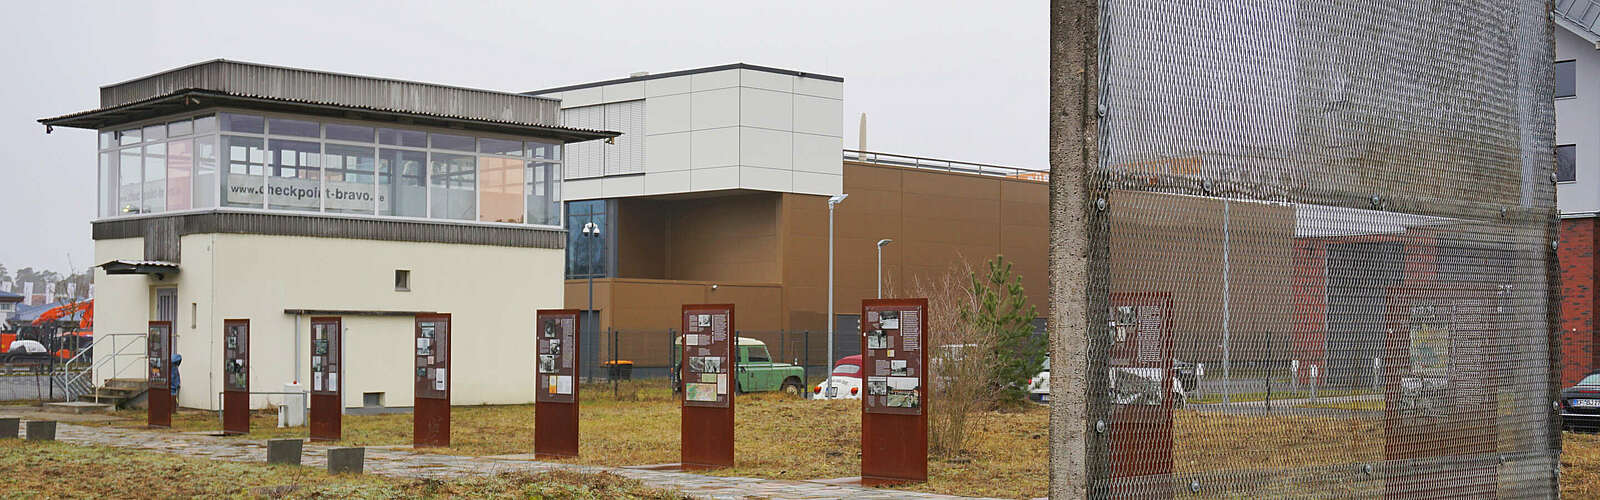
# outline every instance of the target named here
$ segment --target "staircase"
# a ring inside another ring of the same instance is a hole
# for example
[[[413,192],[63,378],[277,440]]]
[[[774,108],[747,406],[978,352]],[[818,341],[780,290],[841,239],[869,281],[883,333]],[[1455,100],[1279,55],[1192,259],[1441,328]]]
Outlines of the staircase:
[[[146,394],[149,388],[145,379],[107,379],[105,384],[94,388],[93,392],[86,395],[82,398],[98,403],[108,404],[117,409],[123,409],[130,403],[134,403]]]

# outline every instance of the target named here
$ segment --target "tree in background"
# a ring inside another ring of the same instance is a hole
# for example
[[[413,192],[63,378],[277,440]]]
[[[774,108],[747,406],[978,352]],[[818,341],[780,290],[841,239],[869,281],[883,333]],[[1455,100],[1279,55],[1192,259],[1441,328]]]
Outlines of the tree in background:
[[[1028,380],[1040,371],[1046,352],[1048,337],[1035,334],[1033,322],[1038,316],[1034,306],[1028,304],[1020,278],[1012,274],[1012,264],[998,254],[995,259],[988,262],[988,274],[981,276],[970,272],[971,288],[976,307],[962,307],[961,319],[993,340],[987,353],[989,370],[987,384],[1000,401],[1016,404],[1023,402],[1027,395]]]

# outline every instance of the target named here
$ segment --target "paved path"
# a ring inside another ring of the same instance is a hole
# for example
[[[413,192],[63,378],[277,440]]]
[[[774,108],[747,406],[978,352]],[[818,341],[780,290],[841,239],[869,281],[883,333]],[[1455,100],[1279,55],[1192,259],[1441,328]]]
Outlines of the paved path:
[[[490,475],[506,472],[539,472],[559,469],[590,473],[609,472],[636,479],[654,487],[675,489],[697,498],[716,499],[758,498],[801,499],[859,498],[867,499],[918,498],[925,499],[960,498],[898,490],[821,484],[815,482],[708,476],[678,472],[641,470],[625,468],[577,465],[535,461],[523,454],[492,457],[471,457],[410,452],[408,447],[368,447],[366,453],[365,471],[388,476],[443,479],[467,475]],[[57,439],[67,442],[146,450],[240,462],[265,462],[265,442],[196,434],[124,428],[83,426],[60,422],[57,429]],[[334,447],[306,443],[302,465],[325,468],[327,450]],[[40,414],[16,412],[6,416],[20,416],[25,419],[45,418]]]

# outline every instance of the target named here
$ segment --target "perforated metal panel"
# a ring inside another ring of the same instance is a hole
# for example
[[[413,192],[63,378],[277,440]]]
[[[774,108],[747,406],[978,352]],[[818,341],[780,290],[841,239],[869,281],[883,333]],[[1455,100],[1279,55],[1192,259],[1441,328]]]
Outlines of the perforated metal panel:
[[[602,141],[591,141],[566,145],[567,161],[566,178],[576,178],[635,173],[642,173],[644,169],[644,99],[563,109],[563,124],[568,127],[593,128],[617,131],[623,133],[609,144]]]
[[[1097,352],[1088,423],[1105,422],[1092,491],[1115,497],[1362,497],[1429,498],[1554,496],[1558,431],[1552,408],[1554,215],[1550,25],[1545,3],[1474,0],[1258,0],[1235,2],[1172,0],[1102,0],[1099,44],[1099,165],[1089,173],[1090,196],[1097,201],[1091,252],[1091,305],[1107,322],[1090,328]]]

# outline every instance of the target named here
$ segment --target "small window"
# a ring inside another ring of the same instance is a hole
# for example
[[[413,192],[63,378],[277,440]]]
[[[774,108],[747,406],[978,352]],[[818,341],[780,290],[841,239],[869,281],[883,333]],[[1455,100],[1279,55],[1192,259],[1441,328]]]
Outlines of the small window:
[[[1576,159],[1576,149],[1575,145],[1561,145],[1556,147],[1556,173],[1558,182],[1571,182],[1575,181]]]
[[[217,120],[215,116],[208,115],[194,118],[194,128],[196,133],[204,133],[215,132],[217,129]]]
[[[167,136],[167,130],[164,124],[146,126],[144,129],[144,139],[147,141],[157,141],[165,139]]]
[[[118,139],[121,145],[127,145],[138,144],[141,140],[141,132],[139,128],[121,130],[118,135]]]
[[[1555,98],[1576,97],[1576,80],[1575,69],[1576,64],[1574,60],[1560,61],[1554,63],[1554,86],[1553,95]]]
[[[396,291],[409,291],[410,289],[409,283],[410,271],[408,270],[396,270],[394,279]]]
[[[427,147],[427,133],[419,131],[387,128],[378,128],[378,139],[381,144],[408,147]]]
[[[771,362],[770,356],[766,347],[764,346],[750,346],[747,350],[747,362]]]
[[[367,408],[376,408],[384,406],[384,393],[380,392],[368,392],[363,394],[363,406]]]
[[[263,118],[259,116],[245,115],[241,115],[229,113],[218,114],[221,125],[224,131],[260,134],[265,132],[265,123]]]
[[[369,143],[373,142],[374,138],[374,128],[356,125],[334,124],[330,123],[325,126],[326,139],[335,140]]]
[[[101,149],[107,149],[115,145],[116,145],[116,132],[104,131],[99,134],[99,144]]]
[[[168,135],[171,137],[185,136],[193,133],[193,122],[189,120],[182,120],[180,121],[172,122],[168,124]]]
[[[442,149],[471,152],[475,150],[474,138],[469,136],[460,136],[434,133],[436,134],[429,134],[431,138],[431,146],[436,149]]]
[[[280,136],[317,137],[321,137],[320,126],[317,122],[311,121],[277,118],[268,119],[268,130],[271,135]]]
[[[519,141],[512,141],[499,139],[485,138],[478,139],[479,153],[514,156],[521,156],[523,153],[523,144]]]

